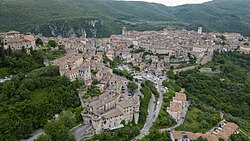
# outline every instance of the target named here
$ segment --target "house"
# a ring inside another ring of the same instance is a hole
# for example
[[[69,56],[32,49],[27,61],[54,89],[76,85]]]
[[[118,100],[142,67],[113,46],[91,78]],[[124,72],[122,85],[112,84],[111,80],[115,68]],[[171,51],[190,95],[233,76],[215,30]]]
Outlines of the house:
[[[183,131],[173,131],[171,132],[170,133],[170,137],[172,141],[195,141],[200,137],[205,138],[209,141],[218,141],[218,138],[214,135],[210,134],[196,133],[189,132]]]
[[[182,112],[185,107],[186,109],[187,103],[187,98],[186,94],[182,93],[179,93],[177,92],[170,103],[170,105],[171,106],[167,107],[167,112],[177,121],[181,120],[182,116]]]
[[[216,136],[218,138],[222,138],[227,141],[231,140],[230,139],[230,136],[235,133],[237,134],[237,129],[240,127],[234,123],[230,122],[224,122],[221,126],[220,128],[215,128],[214,132],[212,134]]]

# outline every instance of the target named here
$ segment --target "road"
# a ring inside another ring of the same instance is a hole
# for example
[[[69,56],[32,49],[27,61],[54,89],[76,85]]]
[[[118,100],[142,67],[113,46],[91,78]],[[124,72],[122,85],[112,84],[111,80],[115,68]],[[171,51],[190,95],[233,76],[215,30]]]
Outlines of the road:
[[[89,137],[93,135],[92,128],[92,126],[90,125],[83,125],[81,124],[77,126],[70,130],[71,133],[75,136],[76,140],[76,141],[80,141],[84,138]]]
[[[153,118],[155,117],[153,117],[155,109],[155,96],[152,94],[150,101],[148,105],[148,115],[146,119],[146,121],[143,128],[141,129],[140,133],[136,138],[136,139],[140,139],[142,138],[149,133],[149,130],[153,123]]]
[[[161,80],[157,77],[151,74],[137,74],[137,76],[141,76],[140,75],[144,78],[148,80],[150,80],[156,84],[157,89],[160,94],[158,99],[159,103],[155,106],[156,102],[154,104],[155,98],[156,97],[152,94],[148,109],[148,113],[149,113],[147,117],[146,123],[145,123],[143,128],[141,129],[140,134],[134,139],[140,139],[149,134],[149,131],[152,126],[154,121],[158,118],[159,112],[160,112],[163,100],[163,96],[161,91],[162,89],[162,80],[164,79]]]
[[[250,136],[240,129],[239,128],[239,132],[240,132],[244,135],[249,139],[250,139]]]
[[[29,136],[32,136],[28,139],[21,139],[21,141],[32,141],[38,138],[40,135],[45,134],[44,130],[43,129],[39,129],[37,130]]]
[[[4,83],[6,81],[11,80],[11,77],[7,77],[9,78],[0,79],[0,83]]]

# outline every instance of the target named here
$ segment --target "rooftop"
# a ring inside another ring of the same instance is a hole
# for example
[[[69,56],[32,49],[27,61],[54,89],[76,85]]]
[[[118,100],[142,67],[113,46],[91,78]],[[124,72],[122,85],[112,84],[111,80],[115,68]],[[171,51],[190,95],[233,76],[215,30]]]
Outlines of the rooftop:
[[[168,110],[177,112],[182,110],[182,104],[180,103],[175,102],[171,102],[170,105],[170,107],[168,107]]]
[[[182,93],[176,93],[175,97],[173,98],[176,100],[182,101],[186,101],[187,99],[187,98],[186,94]]]

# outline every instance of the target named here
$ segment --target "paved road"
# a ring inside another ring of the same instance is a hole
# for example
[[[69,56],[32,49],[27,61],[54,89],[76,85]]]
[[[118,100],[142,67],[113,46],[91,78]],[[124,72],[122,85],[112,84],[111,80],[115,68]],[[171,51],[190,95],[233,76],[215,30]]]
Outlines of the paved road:
[[[244,135],[250,139],[250,136],[240,129],[239,128],[239,132],[240,132]]]
[[[149,113],[147,117],[146,124],[145,122],[144,126],[140,132],[140,134],[134,139],[140,139],[149,134],[149,131],[153,124],[153,123],[158,117],[159,112],[160,112],[163,100],[163,96],[161,91],[162,89],[162,80],[161,80],[157,77],[151,74],[138,74],[140,75],[149,80],[150,80],[156,84],[157,89],[160,94],[159,98],[158,99],[158,103],[155,107],[156,102],[155,104],[153,101],[155,101],[155,97],[154,95],[152,96],[149,104],[149,108],[148,109]],[[152,113],[152,109],[155,109],[153,112]],[[153,104],[151,103],[153,102]],[[153,108],[152,107],[153,105]]]
[[[32,141],[38,138],[40,135],[45,134],[44,130],[43,129],[40,129],[36,130],[32,135],[31,133],[31,137],[28,139],[21,139],[21,141]]]
[[[76,140],[77,141],[81,141],[83,138],[92,136],[93,134],[92,129],[91,131],[92,127],[91,125],[81,125],[83,124],[79,125],[70,130],[71,133],[75,136]]]
[[[141,129],[140,133],[136,138],[136,139],[140,139],[149,133],[149,129],[150,129],[153,123],[153,118],[155,117],[153,117],[155,109],[155,96],[152,94],[148,107],[148,115],[146,119],[146,121],[143,128]]]
[[[6,78],[4,79],[0,79],[0,83],[4,83],[6,81],[11,80],[11,78]]]

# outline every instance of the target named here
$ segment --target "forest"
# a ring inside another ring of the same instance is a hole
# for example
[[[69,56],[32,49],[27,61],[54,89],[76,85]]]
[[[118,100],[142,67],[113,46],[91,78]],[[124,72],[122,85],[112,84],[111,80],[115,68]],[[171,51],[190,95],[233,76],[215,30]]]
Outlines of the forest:
[[[179,129],[184,129],[191,128],[192,131],[200,130],[201,126],[194,126],[197,121],[204,122],[203,131],[205,131],[215,125],[218,118],[218,114],[213,116],[211,113],[223,113],[225,119],[236,123],[245,131],[249,134],[250,132],[250,54],[245,54],[235,51],[236,52],[215,53],[212,62],[200,67],[210,67],[213,69],[218,69],[223,72],[219,74],[204,74],[198,71],[199,70],[194,70],[183,72],[175,76],[175,82],[185,89],[192,104],[191,106],[192,108],[185,122],[184,127]],[[200,118],[202,114],[206,121],[202,121]],[[205,117],[211,117],[208,119]]]
[[[250,0],[216,0],[198,5],[186,5],[174,7],[170,7],[160,4],[137,1],[96,0],[50,0],[49,4],[46,0],[22,0],[1,0],[0,3],[1,22],[0,27],[0,32],[11,30],[17,30],[25,33],[26,32],[41,33],[47,36],[56,36],[60,35],[65,36],[70,36],[72,32],[79,36],[82,35],[82,29],[87,33],[87,37],[93,37],[91,30],[93,28],[91,25],[91,21],[96,21],[97,37],[106,37],[112,34],[121,34],[121,26],[126,26],[130,30],[144,31],[147,30],[161,30],[165,28],[170,29],[180,29],[197,30],[197,26],[202,26],[206,31],[231,32],[235,32],[240,33],[245,36],[250,36],[250,30],[249,22],[250,16],[249,12]]]
[[[71,82],[67,77],[60,76],[58,66],[51,66],[45,67],[42,60],[46,59],[47,55],[51,55],[48,50],[46,55],[42,50],[31,51],[29,55],[24,49],[13,53],[10,49],[4,50],[2,46],[0,46],[0,78],[12,75],[12,79],[0,84],[0,141],[11,140],[18,140],[25,137],[29,134],[38,129],[44,127],[48,120],[52,119],[55,114],[60,114],[64,110],[78,108],[80,105],[80,101],[78,97],[76,89],[81,85],[79,81]],[[79,123],[79,116],[77,120]]]

